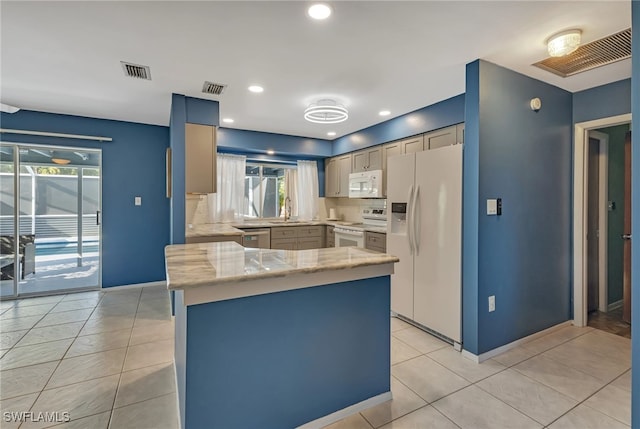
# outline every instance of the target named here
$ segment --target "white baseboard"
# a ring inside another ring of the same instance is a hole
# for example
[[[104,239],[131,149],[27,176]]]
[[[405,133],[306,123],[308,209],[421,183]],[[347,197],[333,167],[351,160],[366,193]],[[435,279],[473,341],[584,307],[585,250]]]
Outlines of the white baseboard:
[[[392,392],[389,391],[373,397],[335,412],[328,415],[304,424],[298,427],[297,429],[319,429],[357,413],[385,402],[392,399]]]
[[[475,362],[480,363],[486,360],[505,352],[522,344],[536,339],[565,327],[573,324],[573,320],[569,320],[522,338],[479,355],[476,355],[466,350],[462,350],[462,356]]]
[[[101,288],[101,291],[104,292],[131,289],[144,287],[165,286],[166,288],[166,281],[157,281],[153,282],[150,282],[134,284],[125,285],[109,287],[105,287]]]
[[[610,311],[615,310],[623,306],[623,300],[620,300],[607,305],[607,311]]]

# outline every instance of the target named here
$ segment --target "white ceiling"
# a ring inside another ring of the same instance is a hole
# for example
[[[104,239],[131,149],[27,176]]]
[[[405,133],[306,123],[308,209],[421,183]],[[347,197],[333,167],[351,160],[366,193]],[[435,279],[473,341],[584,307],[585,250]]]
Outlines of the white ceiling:
[[[520,1],[510,2],[406,1],[332,1],[333,15],[326,21],[313,21],[306,16],[306,1],[152,2],[1,2],[0,101],[26,109],[155,124],[169,125],[171,92],[220,101],[221,116],[236,119],[230,127],[327,139],[327,131],[336,131],[338,137],[388,119],[377,116],[380,109],[389,109],[394,117],[465,92],[465,63],[481,58],[574,92],[632,76],[630,59],[565,79],[530,66],[547,56],[544,41],[555,32],[577,27],[582,29],[585,43],[631,27],[631,1]],[[303,110],[310,103],[328,97],[337,99],[351,111],[348,121],[337,125],[310,124],[303,119]],[[124,77],[120,60],[151,66],[152,82]],[[204,80],[228,84],[226,91],[217,97],[200,93]],[[249,84],[263,85],[265,92],[257,95],[247,91]]]

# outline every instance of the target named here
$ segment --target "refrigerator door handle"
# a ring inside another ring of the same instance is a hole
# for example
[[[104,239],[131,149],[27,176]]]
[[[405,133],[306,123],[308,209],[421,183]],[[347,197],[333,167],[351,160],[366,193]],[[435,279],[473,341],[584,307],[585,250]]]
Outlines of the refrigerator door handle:
[[[412,210],[412,205],[414,186],[411,184],[407,201],[408,201],[408,206],[406,212],[406,217],[407,233],[410,255],[413,256],[414,252],[413,234],[412,227],[412,220],[411,216]]]
[[[412,232],[413,234],[414,247],[416,256],[419,255],[420,241],[420,219],[419,204],[420,188],[418,184],[415,191],[414,200],[412,206],[412,212],[411,216],[413,224]]]

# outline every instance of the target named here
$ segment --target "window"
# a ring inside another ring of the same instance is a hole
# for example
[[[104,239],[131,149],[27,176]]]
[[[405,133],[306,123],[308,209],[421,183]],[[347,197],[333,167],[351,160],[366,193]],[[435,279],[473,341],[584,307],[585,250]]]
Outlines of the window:
[[[295,170],[296,167],[292,166],[272,165],[247,163],[245,176],[244,199],[244,216],[247,218],[276,218],[284,216],[284,202],[286,195],[286,182],[287,170]]]

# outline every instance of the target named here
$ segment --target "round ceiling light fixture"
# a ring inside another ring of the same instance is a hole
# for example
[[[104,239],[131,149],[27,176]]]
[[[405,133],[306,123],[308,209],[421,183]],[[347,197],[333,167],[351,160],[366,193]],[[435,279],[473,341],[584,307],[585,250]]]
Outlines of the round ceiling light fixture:
[[[252,85],[248,87],[248,90],[255,93],[262,93],[264,90],[264,88],[258,85]]]
[[[323,20],[328,18],[332,14],[332,10],[330,6],[324,3],[315,3],[308,8],[307,13],[310,18],[317,20]]]
[[[234,123],[234,119],[230,118],[224,118],[223,121],[225,123]]]
[[[380,116],[389,116],[391,112],[388,110],[381,110],[379,113]]]
[[[566,31],[556,34],[550,37],[547,42],[548,54],[553,57],[559,57],[567,55],[577,50],[581,42],[581,30],[577,29],[574,29]]]
[[[308,121],[313,123],[328,124],[333,124],[342,122],[348,119],[348,110],[343,106],[339,104],[334,100],[328,99],[322,99],[315,103],[310,104],[304,113],[304,118]]]
[[[336,132],[330,131],[332,132],[327,132],[327,135],[330,136],[335,136],[336,134]]]

